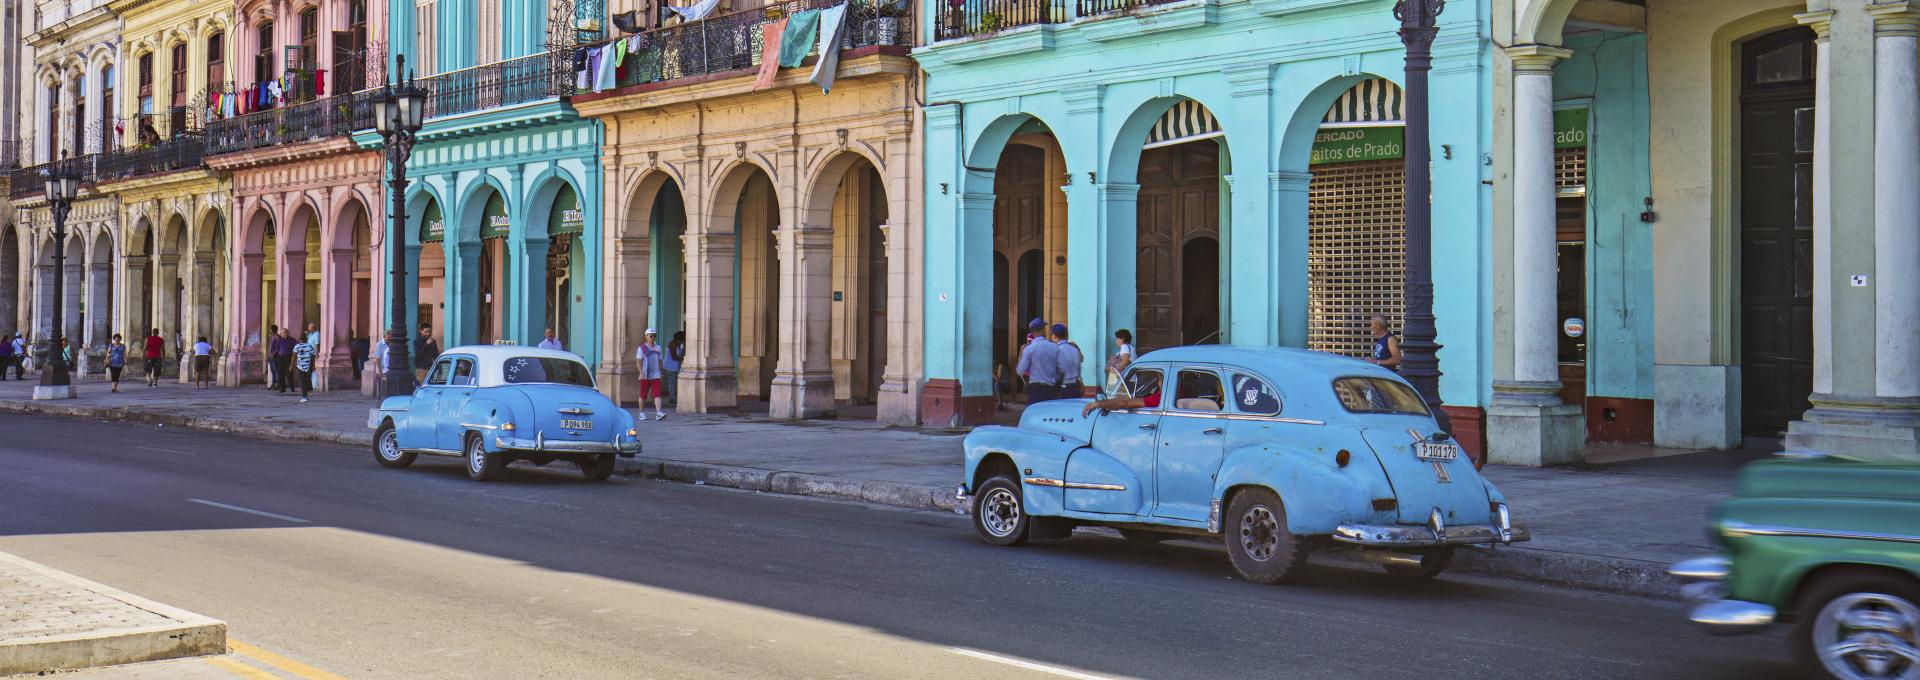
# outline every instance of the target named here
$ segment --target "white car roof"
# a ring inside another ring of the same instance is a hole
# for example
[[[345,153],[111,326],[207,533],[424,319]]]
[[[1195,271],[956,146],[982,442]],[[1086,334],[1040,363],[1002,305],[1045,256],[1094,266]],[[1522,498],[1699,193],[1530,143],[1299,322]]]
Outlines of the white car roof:
[[[456,355],[469,355],[475,357],[477,363],[476,382],[478,387],[489,387],[503,384],[504,379],[501,367],[505,360],[516,357],[532,357],[562,359],[585,365],[584,358],[571,352],[522,346],[498,345],[464,345],[444,350],[441,356]]]

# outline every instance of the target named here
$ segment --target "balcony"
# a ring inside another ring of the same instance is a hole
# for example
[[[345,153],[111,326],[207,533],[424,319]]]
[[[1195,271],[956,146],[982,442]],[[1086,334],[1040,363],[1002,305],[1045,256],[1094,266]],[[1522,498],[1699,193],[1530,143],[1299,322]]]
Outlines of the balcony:
[[[1070,19],[1064,0],[935,0],[945,2],[946,8],[934,27],[934,41],[940,41],[991,34],[1021,26],[1062,23]],[[1144,0],[1076,0],[1083,16],[1091,13],[1108,12],[1151,3]]]
[[[804,10],[826,8],[840,3],[836,0],[791,0],[619,38],[631,41],[624,66],[615,88],[752,69],[760,65],[764,42],[762,25]],[[911,45],[913,25],[910,0],[881,1],[857,0],[848,4],[848,16],[841,49],[851,49],[879,45]],[[817,56],[817,48],[808,55]]]
[[[41,195],[44,190],[45,172],[56,163],[45,163],[37,165],[9,170],[9,197],[14,200]],[[97,170],[103,156],[99,154],[89,154],[62,162],[69,164],[80,172],[82,184],[92,184],[97,176]]]
[[[207,138],[203,132],[186,132],[152,145],[123,148],[99,156],[91,180],[95,183],[114,182],[154,174],[200,167],[207,148]]]
[[[1144,8],[1167,4],[1178,0],[1076,0],[1076,17],[1091,17],[1108,14],[1116,14]]]
[[[571,50],[544,53],[440,74],[419,81],[418,85],[429,93],[425,113],[428,119],[455,115],[569,95],[575,92],[575,77],[571,65]],[[370,117],[362,129],[373,128]]]
[[[372,100],[377,91],[365,91],[329,97],[275,109],[259,111],[213,122],[206,129],[206,152],[208,156],[350,136],[354,131],[374,128]]]

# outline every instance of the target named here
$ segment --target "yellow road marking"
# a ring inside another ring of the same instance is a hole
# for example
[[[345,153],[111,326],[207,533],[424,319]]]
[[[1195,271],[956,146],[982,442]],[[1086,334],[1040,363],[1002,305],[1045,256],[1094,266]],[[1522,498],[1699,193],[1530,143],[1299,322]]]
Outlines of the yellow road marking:
[[[205,657],[204,660],[211,665],[248,680],[279,680],[276,676],[234,660],[222,657]]]
[[[347,680],[342,677],[239,641],[229,639],[229,645],[232,651],[307,680]]]

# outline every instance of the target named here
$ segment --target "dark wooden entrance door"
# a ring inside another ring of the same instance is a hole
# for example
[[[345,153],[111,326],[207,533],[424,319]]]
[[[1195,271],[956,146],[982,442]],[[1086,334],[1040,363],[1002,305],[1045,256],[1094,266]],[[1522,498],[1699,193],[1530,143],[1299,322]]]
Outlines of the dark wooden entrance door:
[[[1812,185],[1814,110],[1814,33],[1807,28],[1793,28],[1757,39],[1743,46],[1743,85],[1741,98],[1740,183],[1740,337],[1743,434],[1753,437],[1777,437],[1806,410],[1812,389],[1813,229]]]
[[[1218,298],[1219,278],[1217,244],[1209,249],[1205,243],[1189,252],[1187,243],[1199,238],[1218,244],[1219,170],[1218,144],[1212,140],[1203,140],[1143,151],[1139,171],[1141,182],[1137,205],[1136,326],[1137,350],[1143,351],[1206,341],[1219,326]],[[1200,255],[1211,249],[1215,259],[1188,256]],[[1189,290],[1197,285],[1212,288],[1205,292]]]
[[[996,287],[996,333],[994,362],[1005,362],[1010,370],[1017,362],[1029,320],[1044,316],[1045,292],[1045,268],[1046,150],[1025,144],[1008,144],[1003,151],[995,174],[994,241],[997,267],[1002,260],[1016,268],[995,281],[1007,281],[1004,288]]]

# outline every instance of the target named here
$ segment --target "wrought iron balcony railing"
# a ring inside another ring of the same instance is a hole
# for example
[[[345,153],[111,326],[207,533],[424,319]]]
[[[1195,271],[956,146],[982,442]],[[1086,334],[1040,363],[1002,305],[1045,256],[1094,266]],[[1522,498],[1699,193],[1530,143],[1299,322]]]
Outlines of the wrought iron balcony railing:
[[[1076,0],[1076,15],[1080,17],[1088,17],[1106,14],[1117,14],[1140,8],[1150,7],[1169,3],[1177,0]]]
[[[88,154],[75,158],[9,170],[9,197],[16,200],[23,198],[43,194],[44,190],[45,174],[51,168],[63,163],[79,173],[82,184],[92,184],[96,179],[103,154]]]
[[[207,126],[206,155],[215,155],[245,151],[285,144],[299,143],[348,136],[357,130],[371,129],[374,125],[372,100],[375,90],[338,95],[276,109],[264,110],[213,122]]]
[[[934,27],[934,40],[939,41],[979,35],[985,35],[1020,26],[1067,22],[1069,18],[1064,0],[943,0],[946,6]],[[1121,6],[1129,0],[1092,0],[1095,6]],[[1143,4],[1137,1],[1132,4]]]
[[[443,117],[573,94],[575,90],[575,76],[571,68],[572,50],[550,52],[439,74],[419,81],[418,85],[429,93],[425,113],[427,118]]]
[[[622,37],[616,40],[630,40],[627,56],[615,86],[619,87],[756,68],[762,60],[764,42],[762,25],[808,9],[819,9],[838,4],[838,0],[790,0],[742,11]],[[878,45],[911,45],[912,35],[911,0],[856,0],[850,3],[841,48],[848,49]],[[809,56],[817,56],[817,48],[809,51]],[[597,46],[611,45],[612,40]]]
[[[192,132],[180,134],[155,144],[122,148],[103,154],[97,165],[93,182],[112,182],[165,172],[200,167],[207,147],[205,133]]]
[[[19,140],[0,140],[0,168],[11,169],[19,167],[21,160],[19,152]]]

